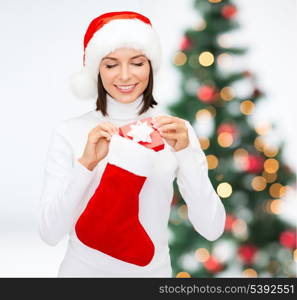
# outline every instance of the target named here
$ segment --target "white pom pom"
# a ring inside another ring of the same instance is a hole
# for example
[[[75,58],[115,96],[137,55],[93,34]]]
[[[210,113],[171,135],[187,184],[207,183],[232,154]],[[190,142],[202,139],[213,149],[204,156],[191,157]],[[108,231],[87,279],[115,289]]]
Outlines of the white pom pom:
[[[72,91],[78,98],[82,99],[86,99],[93,98],[97,97],[97,84],[96,82],[89,72],[84,68],[80,71],[81,72],[72,75],[70,80],[70,84]]]

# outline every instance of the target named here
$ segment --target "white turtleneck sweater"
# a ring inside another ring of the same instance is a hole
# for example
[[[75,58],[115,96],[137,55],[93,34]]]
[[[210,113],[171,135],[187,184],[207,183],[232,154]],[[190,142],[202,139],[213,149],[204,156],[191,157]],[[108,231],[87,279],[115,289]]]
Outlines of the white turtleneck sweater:
[[[173,192],[173,182],[176,177],[179,190],[188,207],[188,217],[195,230],[205,238],[212,241],[218,238],[224,230],[225,218],[225,210],[209,179],[207,161],[193,128],[186,120],[190,142],[188,147],[176,152],[165,142],[165,149],[158,152],[157,162],[151,175],[145,182],[139,197],[139,218],[143,227],[149,235],[155,246],[155,255],[149,264],[143,267],[124,262],[85,245],[77,238],[74,226],[99,184],[103,172],[107,162],[106,158],[99,162],[95,169],[91,171],[84,167],[78,160],[82,156],[87,140],[88,133],[102,121],[108,121],[119,127],[128,123],[148,117],[166,114],[160,112],[156,106],[140,116],[137,114],[142,104],[142,95],[131,103],[121,103],[111,97],[107,93],[107,111],[110,116],[104,117],[99,111],[93,110],[79,116],[61,121],[54,129],[51,138],[47,155],[44,177],[44,183],[41,197],[39,230],[42,240],[54,247],[65,235],[69,236],[67,250],[58,272],[58,277],[172,277],[172,273],[168,242],[168,223]]]

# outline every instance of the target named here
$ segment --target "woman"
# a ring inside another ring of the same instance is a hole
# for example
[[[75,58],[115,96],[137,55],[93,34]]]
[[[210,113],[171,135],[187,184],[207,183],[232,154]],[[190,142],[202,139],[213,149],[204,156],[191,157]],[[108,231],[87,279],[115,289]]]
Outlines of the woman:
[[[62,121],[53,132],[48,152],[44,185],[41,202],[40,233],[42,239],[50,245],[56,245],[66,234],[70,235],[67,250],[59,270],[58,277],[172,277],[172,272],[169,253],[167,228],[173,191],[173,182],[176,177],[180,192],[187,204],[189,219],[196,231],[209,240],[215,240],[223,233],[225,221],[225,210],[208,177],[207,161],[192,127],[188,121],[161,113],[157,109],[157,103],[152,95],[154,74],[158,71],[161,57],[159,40],[148,18],[135,12],[112,12],[97,17],[90,23],[84,38],[84,66],[81,72],[73,78],[72,85],[74,91],[80,98],[97,97],[96,109],[77,117]],[[119,127],[149,117],[153,117],[154,126],[162,136],[165,146],[162,151],[154,151],[119,135]]]

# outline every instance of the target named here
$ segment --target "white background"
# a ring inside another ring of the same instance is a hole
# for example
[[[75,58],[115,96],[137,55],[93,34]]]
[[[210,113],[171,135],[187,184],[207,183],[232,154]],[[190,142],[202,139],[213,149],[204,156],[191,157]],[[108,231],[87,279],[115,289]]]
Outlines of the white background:
[[[55,124],[62,119],[78,115],[94,107],[94,102],[77,100],[70,92],[68,84],[69,75],[80,70],[82,63],[82,42],[84,33],[90,21],[99,15],[109,11],[132,10],[142,13],[150,18],[160,36],[163,49],[163,63],[160,73],[156,79],[155,94],[158,102],[164,107],[178,98],[180,73],[172,66],[172,59],[178,47],[184,30],[196,24],[198,15],[192,5],[192,0],[175,1],[169,0],[131,0],[45,1],[20,1],[0,0],[1,47],[0,52],[1,70],[0,74],[1,92],[0,128],[1,134],[0,228],[0,277],[24,277],[55,276],[65,250],[66,240],[61,241],[56,247],[51,247],[43,243],[38,237],[38,205],[42,186],[44,162],[51,131]],[[296,40],[296,2],[292,0],[240,0],[236,0],[239,10],[238,18],[242,27],[233,37],[240,45],[249,47],[249,51],[241,60],[241,65],[256,74],[260,88],[265,92],[266,98],[259,106],[257,113],[258,118],[270,120],[277,123],[278,129],[276,137],[286,142],[284,158],[296,172],[296,161],[295,117],[296,111]],[[284,217],[294,221],[296,206],[290,199]]]

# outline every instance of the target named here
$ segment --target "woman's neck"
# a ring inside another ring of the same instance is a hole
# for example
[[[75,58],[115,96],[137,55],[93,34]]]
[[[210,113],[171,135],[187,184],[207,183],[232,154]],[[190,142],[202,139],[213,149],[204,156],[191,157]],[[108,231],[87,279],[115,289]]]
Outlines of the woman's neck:
[[[107,114],[109,114],[104,117],[101,111],[94,110],[93,112],[96,118],[102,118],[107,121],[111,122],[117,125],[117,126],[121,126],[147,117],[151,116],[152,111],[150,107],[146,112],[139,115],[139,111],[141,110],[143,104],[142,99],[143,101],[143,93],[134,101],[129,103],[124,103],[120,102],[112,97],[108,94],[106,94],[107,108]]]
[[[107,107],[108,118],[121,121],[121,120],[126,121],[132,120],[136,119],[139,115],[138,114],[141,109],[142,106],[143,94],[142,94],[136,99],[133,102],[127,103],[120,102],[112,97],[107,93],[106,95]]]

